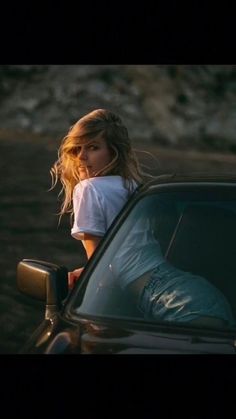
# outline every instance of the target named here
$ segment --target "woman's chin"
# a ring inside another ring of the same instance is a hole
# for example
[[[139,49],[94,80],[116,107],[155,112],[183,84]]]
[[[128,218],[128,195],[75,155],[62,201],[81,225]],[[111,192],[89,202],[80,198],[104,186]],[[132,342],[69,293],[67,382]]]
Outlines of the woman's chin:
[[[88,179],[90,177],[90,173],[86,170],[80,170],[79,172],[80,180]]]
[[[84,180],[89,178],[90,177],[86,174],[80,174],[80,180]]]

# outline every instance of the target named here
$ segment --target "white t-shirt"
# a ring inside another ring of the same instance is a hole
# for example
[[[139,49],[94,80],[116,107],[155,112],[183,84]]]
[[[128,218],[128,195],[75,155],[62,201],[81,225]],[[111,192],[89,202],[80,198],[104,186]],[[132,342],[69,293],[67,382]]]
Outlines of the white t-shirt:
[[[73,193],[74,222],[71,231],[71,235],[76,239],[83,240],[85,232],[97,236],[103,236],[111,224],[126,202],[129,196],[129,191],[125,187],[123,178],[120,176],[102,176],[81,180],[75,187]],[[137,183],[133,182],[133,191],[137,187]]]
[[[125,187],[123,178],[120,176],[106,176],[102,177],[96,177],[83,180],[75,186],[73,196],[74,218],[74,223],[70,233],[75,239],[83,241],[85,232],[96,236],[103,236],[111,224],[126,202],[129,196],[129,192]],[[121,246],[117,251],[112,261],[110,261],[110,268],[114,276],[119,282],[123,289],[131,282],[144,273],[160,264],[164,259],[161,252],[160,245],[154,237],[148,220],[142,218],[134,223]],[[133,186],[133,191],[138,186],[134,181]]]

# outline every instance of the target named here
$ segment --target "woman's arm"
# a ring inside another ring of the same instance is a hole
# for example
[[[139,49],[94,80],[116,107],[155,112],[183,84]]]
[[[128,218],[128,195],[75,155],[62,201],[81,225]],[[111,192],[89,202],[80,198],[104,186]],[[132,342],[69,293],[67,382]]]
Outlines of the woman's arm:
[[[87,233],[84,233],[84,238],[83,242],[86,252],[88,260],[91,257],[95,250],[101,240],[101,237],[92,235]]]
[[[83,245],[84,245],[88,259],[90,258],[98,245],[101,239],[101,237],[96,236],[86,233],[84,233]],[[68,281],[69,289],[72,289],[79,278],[84,268],[83,267],[81,268],[76,269],[73,271],[68,273]]]

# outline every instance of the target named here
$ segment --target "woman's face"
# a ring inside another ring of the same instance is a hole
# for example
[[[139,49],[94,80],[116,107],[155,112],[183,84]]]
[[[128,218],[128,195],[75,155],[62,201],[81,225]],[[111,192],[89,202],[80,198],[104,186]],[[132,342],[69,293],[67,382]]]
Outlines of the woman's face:
[[[106,141],[102,138],[96,137],[96,138],[78,146],[77,147],[77,154],[79,175],[81,180],[96,176],[96,174],[111,162],[112,158],[112,154],[110,150],[107,145]]]

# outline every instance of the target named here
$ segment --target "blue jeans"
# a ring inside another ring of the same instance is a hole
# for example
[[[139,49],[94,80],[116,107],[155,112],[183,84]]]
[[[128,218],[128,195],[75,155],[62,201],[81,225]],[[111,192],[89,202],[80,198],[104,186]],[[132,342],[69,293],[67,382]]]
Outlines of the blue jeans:
[[[235,326],[235,322],[233,316],[230,305],[220,290],[219,290],[204,278],[176,268],[167,262],[164,262],[152,271],[150,279],[144,287],[139,300],[138,307],[141,311],[146,319],[150,319],[163,321],[180,322],[188,322],[203,316],[218,318],[225,321],[228,326]]]

